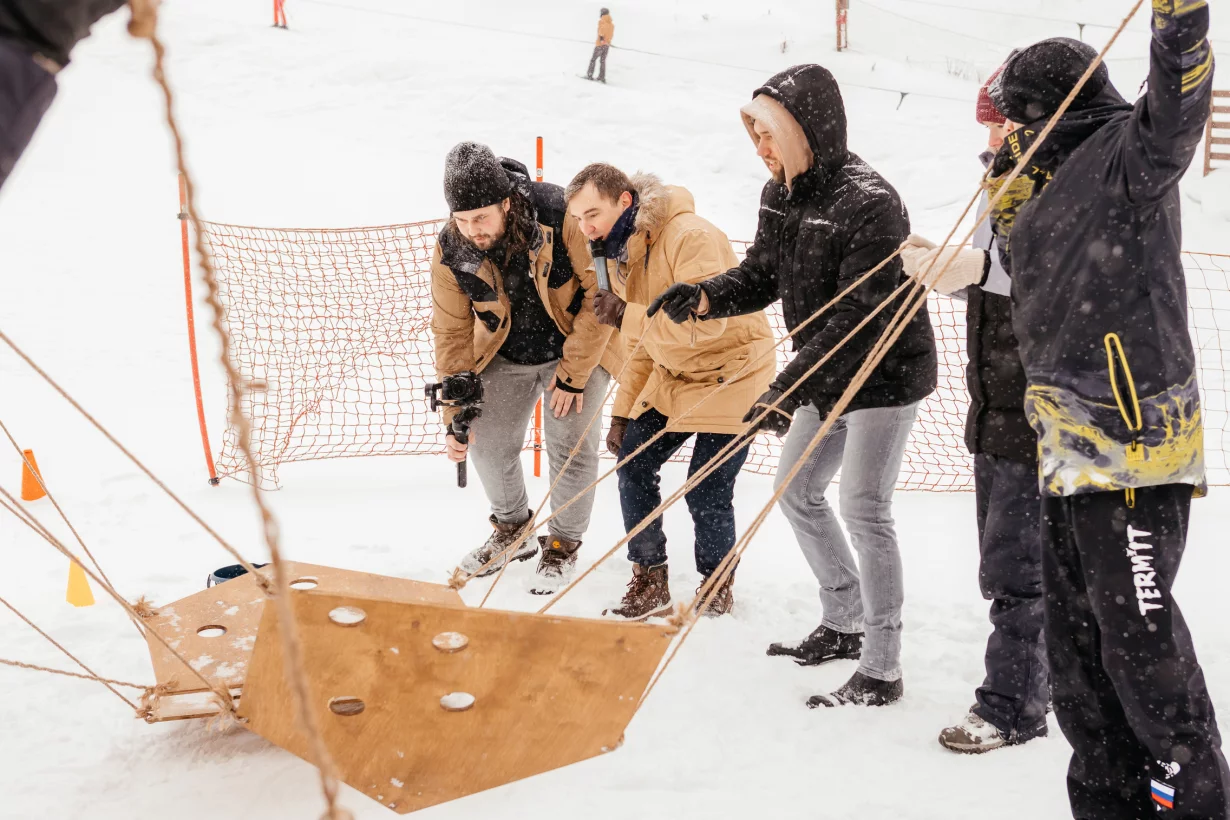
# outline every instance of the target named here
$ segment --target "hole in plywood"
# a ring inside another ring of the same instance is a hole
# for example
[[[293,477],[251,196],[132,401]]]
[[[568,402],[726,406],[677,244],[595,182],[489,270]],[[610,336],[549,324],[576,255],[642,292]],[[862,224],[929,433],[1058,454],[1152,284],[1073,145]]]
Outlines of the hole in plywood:
[[[294,580],[290,584],[290,588],[298,590],[308,590],[316,588],[319,583],[317,578],[312,576],[306,576]]]
[[[468,645],[469,639],[464,633],[451,632],[443,632],[435,636],[432,640],[433,646],[437,649],[443,652],[452,653],[460,651]]]
[[[357,607],[349,606],[340,606],[331,610],[328,614],[329,619],[334,623],[343,626],[355,626],[361,623],[366,619],[366,615],[365,611]]]
[[[225,635],[227,631],[225,627],[220,625],[206,625],[198,628],[196,631],[199,636],[206,638],[216,638]]]
[[[333,697],[328,703],[329,709],[335,714],[341,716],[354,716],[362,713],[365,709],[365,704],[363,700],[357,697],[349,696]]]
[[[454,692],[442,697],[440,701],[441,706],[447,711],[456,712],[466,711],[474,705],[475,701],[475,697],[471,694],[463,692]]]

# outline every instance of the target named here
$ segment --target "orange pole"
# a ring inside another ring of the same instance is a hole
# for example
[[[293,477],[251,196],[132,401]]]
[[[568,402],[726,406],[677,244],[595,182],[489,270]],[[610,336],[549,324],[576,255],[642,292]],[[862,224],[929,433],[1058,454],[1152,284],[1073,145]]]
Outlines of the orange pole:
[[[542,420],[543,402],[540,397],[535,407],[534,418],[533,452],[534,462],[534,477],[541,477],[542,436]]]
[[[185,180],[180,174],[179,183],[180,210],[178,215],[181,225],[181,236],[188,338],[196,405],[200,432],[209,475],[209,483],[215,486],[219,484],[208,436],[201,384],[195,327],[194,306],[192,291],[191,266]]]
[[[541,397],[536,404],[534,416],[534,433],[533,437],[534,445],[534,477],[541,477],[542,435],[542,415],[543,403]],[[536,182],[543,182],[543,137],[539,136],[536,141]]]

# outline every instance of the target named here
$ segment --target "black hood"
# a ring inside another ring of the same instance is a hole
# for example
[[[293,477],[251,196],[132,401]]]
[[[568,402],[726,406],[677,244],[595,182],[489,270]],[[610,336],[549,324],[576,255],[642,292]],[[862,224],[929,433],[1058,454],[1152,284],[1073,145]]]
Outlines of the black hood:
[[[1019,124],[1033,123],[1053,116],[1084,73],[1097,57],[1098,51],[1087,44],[1068,38],[1050,38],[1014,53],[1005,64],[1003,70],[988,88],[988,94],[1000,112],[1010,120]],[[1073,113],[1125,105],[1126,101],[1112,84],[1106,64],[1101,63],[1068,109]]]
[[[499,157],[498,162],[503,169],[513,188],[534,205],[534,200],[530,184],[531,180],[528,168],[525,164],[517,160],[506,157]]]
[[[800,125],[806,135],[817,165],[831,167],[843,165],[848,160],[846,112],[838,84],[830,72],[820,65],[809,64],[792,67],[773,76],[768,82],[753,93],[753,98],[761,94],[768,95],[780,103]]]

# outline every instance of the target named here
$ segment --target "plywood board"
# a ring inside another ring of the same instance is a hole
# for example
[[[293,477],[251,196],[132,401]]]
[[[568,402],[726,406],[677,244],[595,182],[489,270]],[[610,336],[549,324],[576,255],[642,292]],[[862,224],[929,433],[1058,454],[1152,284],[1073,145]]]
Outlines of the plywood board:
[[[147,628],[155,630],[215,687],[241,687],[246,677],[266,599],[252,575],[243,575],[158,608],[158,614],[144,622]],[[447,586],[297,562],[287,562],[293,579],[310,579],[317,584],[313,589],[399,602],[429,602],[447,606],[465,606],[458,593]],[[203,691],[207,687],[180,660],[153,637],[147,636],[157,683],[162,684],[175,681],[170,693]],[[272,568],[266,567],[257,572],[267,576]],[[211,626],[222,628],[222,632],[201,629]]]
[[[406,813],[586,759],[615,749],[674,633],[667,628],[648,624],[562,618],[542,615],[381,601],[310,591],[293,599],[312,692],[311,706],[343,781],[399,813]],[[301,757],[311,760],[305,740],[297,728],[283,665],[276,608],[265,609],[239,716],[248,718],[248,728]],[[360,609],[365,617],[355,625],[338,625],[328,615],[340,607]],[[440,700],[454,692],[472,695],[474,704],[463,711],[449,711]],[[439,639],[445,633],[457,633],[466,639]],[[342,705],[339,715],[328,707],[331,701]]]

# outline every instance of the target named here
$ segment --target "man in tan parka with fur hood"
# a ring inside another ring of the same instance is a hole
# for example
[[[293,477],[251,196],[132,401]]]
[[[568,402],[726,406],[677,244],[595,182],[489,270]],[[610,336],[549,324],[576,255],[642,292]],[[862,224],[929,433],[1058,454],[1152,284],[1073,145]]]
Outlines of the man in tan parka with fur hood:
[[[719,321],[676,323],[646,318],[647,305],[675,282],[700,282],[738,263],[726,234],[695,213],[693,196],[684,188],[664,185],[655,175],[639,174],[630,179],[614,166],[598,163],[584,168],[565,190],[569,210],[589,239],[603,242],[610,265],[613,294],[627,303],[621,326],[628,363],[622,374],[607,447],[622,460],[663,430],[669,431],[618,471],[621,506],[626,530],[631,531],[660,504],[659,470],[690,437],[696,437],[688,476],[698,472],[747,427],[740,420],[756,397],[766,390],[775,372],[774,337],[763,311]],[[698,571],[707,579],[735,544],[734,484],[747,454],[749,442],[685,496],[695,527],[695,557]],[[615,615],[638,619],[670,608],[665,534],[660,517],[628,543],[634,576]],[[716,616],[731,610],[733,576],[713,594],[708,613]]]

